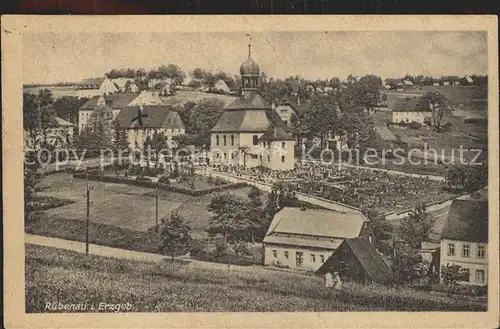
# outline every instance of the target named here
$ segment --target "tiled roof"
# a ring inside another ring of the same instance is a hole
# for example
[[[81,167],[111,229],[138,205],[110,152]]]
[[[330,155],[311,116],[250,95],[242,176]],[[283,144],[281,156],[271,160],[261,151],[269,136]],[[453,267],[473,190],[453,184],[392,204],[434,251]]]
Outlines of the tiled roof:
[[[274,232],[283,233],[320,236],[342,238],[351,238],[358,237],[363,226],[368,220],[359,212],[346,212],[346,213],[328,210],[314,209],[301,210],[301,208],[289,207],[285,207],[275,215],[266,235],[269,235]]]
[[[104,95],[105,100],[107,105],[114,109],[120,109],[126,106],[136,98],[139,96],[135,93],[116,93],[109,95]],[[97,101],[100,96],[94,96],[85,103],[78,109],[83,110],[94,110],[97,106]]]
[[[473,242],[488,242],[488,199],[464,199],[457,199],[452,202],[444,228],[440,238],[445,239]]]
[[[160,105],[145,105],[142,113],[148,115],[148,117],[142,119],[143,123],[142,128],[156,128],[179,129],[184,129],[184,125],[178,113],[172,110],[170,106]],[[138,121],[133,121],[133,119],[138,116],[139,106],[127,106],[121,110],[116,119],[121,127],[138,128]]]
[[[270,126],[270,122],[264,110],[257,111],[253,110],[248,111],[244,110],[232,111],[225,111],[219,119],[214,127],[209,131],[214,132],[266,132]]]
[[[275,244],[309,247],[326,249],[330,249],[334,250],[342,243],[343,239],[337,239],[334,241],[328,241],[308,239],[304,238],[283,236],[277,236],[269,235],[264,238],[263,243]]]
[[[402,112],[424,111],[428,112],[432,111],[429,109],[425,109],[420,103],[420,99],[418,98],[399,98],[395,100],[393,111]]]
[[[55,118],[57,125],[58,126],[62,127],[66,127],[71,126],[69,127],[75,126],[74,124],[68,121],[63,119],[60,117],[56,116]]]
[[[78,109],[81,110],[94,110],[97,106],[97,100],[98,100],[100,96],[95,96],[91,98]]]

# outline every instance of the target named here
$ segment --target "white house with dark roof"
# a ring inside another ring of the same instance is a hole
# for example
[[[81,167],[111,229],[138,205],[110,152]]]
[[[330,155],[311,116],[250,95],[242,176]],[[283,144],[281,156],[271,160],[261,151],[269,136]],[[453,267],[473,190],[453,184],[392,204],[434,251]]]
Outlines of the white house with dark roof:
[[[90,78],[84,80],[77,84],[76,95],[80,98],[91,98],[95,96],[103,95],[107,95],[120,91],[117,87],[110,79],[106,78]]]
[[[139,96],[135,93],[116,93],[109,95],[103,95],[95,96],[90,99],[79,108],[78,121],[78,125],[80,133],[87,127],[91,114],[96,108],[104,106],[108,106],[112,110],[113,114],[113,120],[117,117],[120,111],[125,107],[133,103],[131,102]]]
[[[463,284],[478,285],[482,286],[488,284],[488,202],[487,197],[478,198],[462,197],[454,200],[451,205],[440,238],[440,265],[453,264],[460,265],[466,272],[464,279],[459,283]]]
[[[275,113],[272,106],[258,93],[259,67],[251,58],[249,45],[249,58],[241,65],[240,70],[242,82],[242,94],[225,108],[223,113],[215,125],[210,131],[211,135],[210,151],[213,162],[250,167],[264,166],[271,169],[284,170],[293,169],[295,161],[294,150],[295,141],[291,136],[285,123]]]
[[[317,271],[341,244],[346,239],[356,238],[362,236],[366,237],[369,241],[374,242],[374,236],[371,226],[371,222],[359,211],[346,212],[318,209],[305,209],[290,207],[285,207],[275,215],[263,241],[264,255],[264,265],[280,265],[295,269]]]
[[[148,136],[152,136],[155,132],[163,134],[167,137],[167,143],[170,148],[175,147],[173,139],[174,136],[185,134],[185,127],[178,112],[174,111],[170,105],[147,105],[143,106],[128,106],[121,110],[115,121],[120,125],[121,129],[126,129],[130,148],[138,148],[142,149],[144,142]],[[140,109],[143,115],[148,115],[142,119],[142,126],[139,125],[137,120],[134,120],[138,115]]]
[[[420,100],[416,98],[397,98],[392,109],[392,116],[391,121],[394,123],[406,122],[404,123],[417,122],[423,124],[432,117],[432,110],[429,108],[423,108],[419,103]]]
[[[222,92],[229,93],[231,91],[229,86],[228,85],[224,80],[220,79],[215,83],[214,88],[217,90]]]

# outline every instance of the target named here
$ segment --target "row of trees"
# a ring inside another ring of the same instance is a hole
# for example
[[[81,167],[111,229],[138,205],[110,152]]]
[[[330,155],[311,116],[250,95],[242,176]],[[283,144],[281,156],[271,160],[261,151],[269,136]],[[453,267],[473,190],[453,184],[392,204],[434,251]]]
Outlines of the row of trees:
[[[186,77],[185,73],[178,65],[172,64],[162,65],[156,68],[147,71],[143,68],[135,69],[131,68],[125,69],[113,69],[106,73],[106,76],[111,79],[120,78],[127,78],[141,80],[162,79],[170,78],[177,83],[182,83]]]

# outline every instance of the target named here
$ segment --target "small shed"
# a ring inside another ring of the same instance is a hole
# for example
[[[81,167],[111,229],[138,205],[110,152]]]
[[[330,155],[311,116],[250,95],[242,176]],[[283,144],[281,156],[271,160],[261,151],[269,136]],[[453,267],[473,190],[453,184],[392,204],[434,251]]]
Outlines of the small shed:
[[[393,273],[390,267],[383,258],[381,254],[376,249],[376,242],[366,237],[358,237],[344,240],[335,251],[315,273],[319,275],[323,275],[328,272],[338,272],[343,280],[348,279],[366,284],[370,283],[389,284],[393,282]]]

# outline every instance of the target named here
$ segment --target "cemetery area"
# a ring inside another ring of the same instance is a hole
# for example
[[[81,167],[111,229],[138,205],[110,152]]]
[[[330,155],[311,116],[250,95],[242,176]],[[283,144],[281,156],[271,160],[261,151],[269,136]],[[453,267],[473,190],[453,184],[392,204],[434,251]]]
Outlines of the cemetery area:
[[[259,168],[246,169],[237,167],[217,166],[213,170],[264,183],[272,184],[279,181],[283,183],[294,191],[363,209],[372,209],[382,214],[410,210],[421,203],[430,204],[445,201],[457,195],[443,190],[442,183],[425,177],[401,175],[364,168],[347,166],[339,164],[330,164],[311,162],[297,162],[294,169],[286,172]]]

